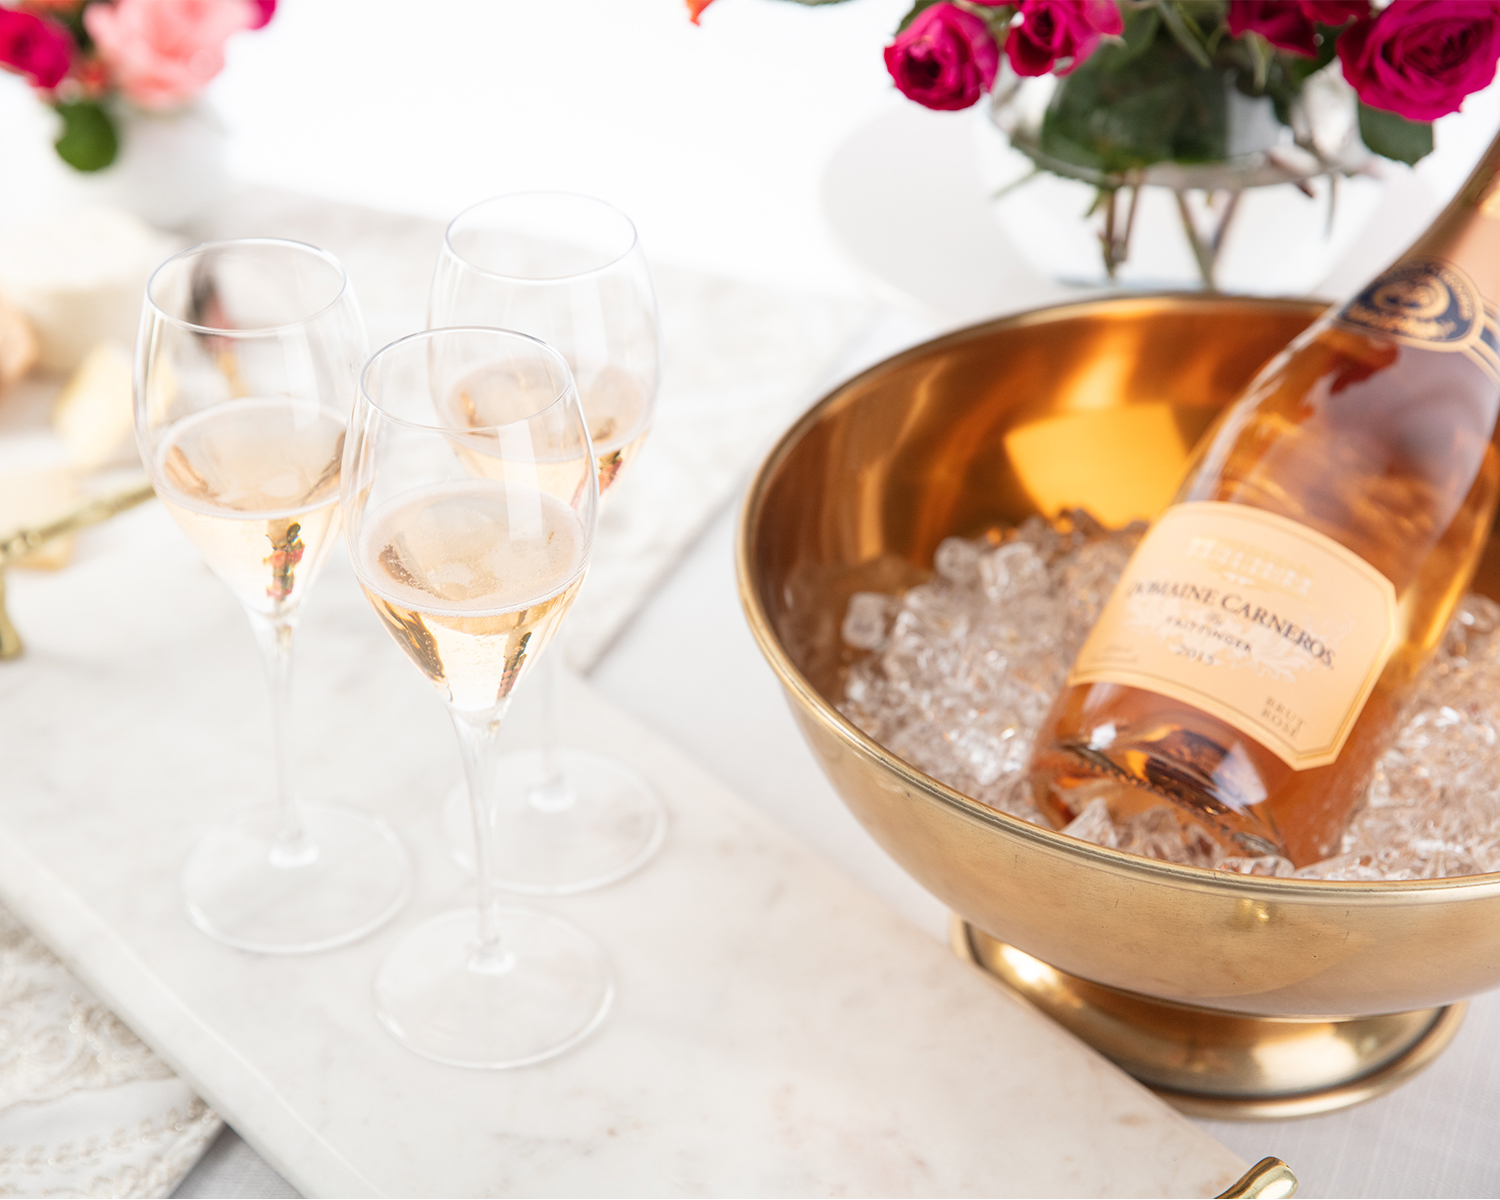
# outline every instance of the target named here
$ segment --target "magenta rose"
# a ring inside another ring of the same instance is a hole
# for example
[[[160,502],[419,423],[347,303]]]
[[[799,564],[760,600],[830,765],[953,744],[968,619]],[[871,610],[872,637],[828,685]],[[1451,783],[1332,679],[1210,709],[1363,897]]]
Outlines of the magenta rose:
[[[1457,111],[1466,95],[1485,87],[1494,79],[1500,54],[1500,4],[1494,0],[1394,0],[1373,18],[1362,19],[1341,35],[1336,48],[1346,77],[1363,103],[1422,123]]]
[[[66,31],[54,23],[30,13],[0,8],[0,64],[24,75],[38,88],[51,90],[62,80],[70,68],[74,44]]]
[[[1368,17],[1370,9],[1369,0],[1229,0],[1226,25],[1233,36],[1256,32],[1277,48],[1306,57],[1315,57],[1317,53],[1317,23],[1339,27],[1350,20]]]
[[[277,0],[251,0],[257,13],[252,20],[249,29],[262,29],[273,17],[277,6]]]
[[[1370,0],[1300,0],[1301,8],[1315,21],[1333,27],[1341,26],[1350,20],[1362,19],[1370,14]]]
[[[899,90],[909,98],[931,109],[956,110],[972,106],[994,81],[999,61],[999,50],[984,21],[946,1],[927,8],[884,49],[885,63]]]
[[[1070,73],[1090,55],[1104,35],[1119,36],[1123,31],[1123,19],[1113,0],[1021,0],[1017,6],[1020,23],[1011,25],[1006,44],[1006,52],[1012,67],[1018,75],[1037,76],[1053,71],[1060,75]]]

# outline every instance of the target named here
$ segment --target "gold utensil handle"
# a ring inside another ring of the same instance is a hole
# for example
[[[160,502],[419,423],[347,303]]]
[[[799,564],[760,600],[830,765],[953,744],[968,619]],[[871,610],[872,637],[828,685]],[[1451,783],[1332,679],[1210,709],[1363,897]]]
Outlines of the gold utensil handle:
[[[0,539],[0,661],[12,659],[23,653],[24,645],[5,609],[5,591],[4,568],[22,556],[39,549],[55,539],[108,519],[147,500],[155,494],[149,479],[143,478],[114,492],[86,500],[73,509],[42,525],[21,528]]]
[[[138,481],[112,493],[87,499],[73,509],[43,525],[20,528],[0,540],[0,568],[60,537],[105,520],[154,496],[154,490],[149,480],[143,477]]]
[[[1243,1176],[1219,1196],[1216,1200],[1239,1200],[1243,1198],[1254,1198],[1258,1200],[1281,1200],[1295,1195],[1298,1185],[1296,1177],[1286,1163],[1276,1157],[1266,1157],[1259,1161]]]

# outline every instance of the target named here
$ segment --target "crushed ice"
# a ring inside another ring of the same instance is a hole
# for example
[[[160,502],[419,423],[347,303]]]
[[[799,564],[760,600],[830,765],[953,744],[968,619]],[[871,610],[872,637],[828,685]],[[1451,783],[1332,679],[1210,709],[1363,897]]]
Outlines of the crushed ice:
[[[1143,534],[1144,524],[1109,532],[1086,513],[1074,510],[1051,522],[1033,516],[1015,529],[978,539],[946,538],[935,551],[933,578],[897,596],[862,591],[851,598],[842,627],[844,642],[868,653],[849,668],[841,711],[872,738],[926,773],[983,803],[1041,825],[1048,824],[1031,801],[1025,773],[1034,737],[1069,667]],[[1500,871],[1500,606],[1480,595],[1465,596],[1432,662],[1413,691],[1396,738],[1378,765],[1367,795],[1344,837],[1340,854],[1297,871],[1283,858],[1225,858],[1211,839],[1184,829],[1167,806],[1112,822],[1103,799],[1093,799],[1063,832],[1090,842],[1165,860],[1247,874],[1350,880],[1420,879]]]

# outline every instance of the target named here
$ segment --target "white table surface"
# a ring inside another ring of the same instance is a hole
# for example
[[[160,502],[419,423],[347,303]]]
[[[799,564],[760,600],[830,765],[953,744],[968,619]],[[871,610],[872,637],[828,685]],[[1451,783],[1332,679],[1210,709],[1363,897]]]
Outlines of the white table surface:
[[[635,216],[646,244],[663,261],[847,296],[866,295],[867,272],[846,259],[824,225],[820,196],[825,164],[864,124],[896,106],[878,54],[907,0],[873,0],[813,9],[767,0],[717,0],[696,29],[686,24],[678,0],[439,0],[285,0],[270,28],[239,40],[212,95],[232,129],[231,166],[242,179],[398,210],[445,217],[484,195],[534,186],[561,186],[608,196]],[[732,514],[724,514],[594,672],[598,686],[931,934],[942,936],[941,908],[886,860],[846,813],[818,773],[739,617],[730,556]],[[1213,1132],[1248,1159],[1275,1152],[1294,1164],[1306,1195],[1496,1195],[1500,1187],[1500,1005],[1486,997],[1475,1004],[1457,1042],[1430,1072],[1386,1099],[1347,1113],[1280,1125],[1215,1125]],[[1494,126],[1494,88],[1439,125],[1439,152],[1414,172],[1395,172],[1406,201],[1383,216],[1366,249],[1418,227],[1459,181]],[[0,76],[0,217],[51,204],[45,131],[17,79]],[[231,1137],[184,1184],[184,1195],[284,1195],[290,1190]],[[928,326],[892,315],[857,354],[867,361],[926,334]],[[966,118],[918,113],[932,131]],[[1351,283],[1377,264],[1355,262],[1344,276]]]

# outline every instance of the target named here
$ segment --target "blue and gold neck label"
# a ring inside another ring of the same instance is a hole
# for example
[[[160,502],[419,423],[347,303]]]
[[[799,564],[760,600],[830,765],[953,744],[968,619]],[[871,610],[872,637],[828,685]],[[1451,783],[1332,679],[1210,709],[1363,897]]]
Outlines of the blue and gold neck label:
[[[1369,284],[1344,307],[1337,318],[1341,323],[1379,332],[1406,344],[1430,350],[1459,351],[1469,348],[1481,338],[1486,320],[1485,304],[1473,282],[1457,267],[1439,260],[1417,260],[1398,263]]]
[[[1400,343],[1430,351],[1454,351],[1463,353],[1493,380],[1500,383],[1500,311],[1485,302],[1472,280],[1454,264],[1435,259],[1399,262],[1369,284],[1337,314],[1336,320],[1342,324],[1381,334]]]

